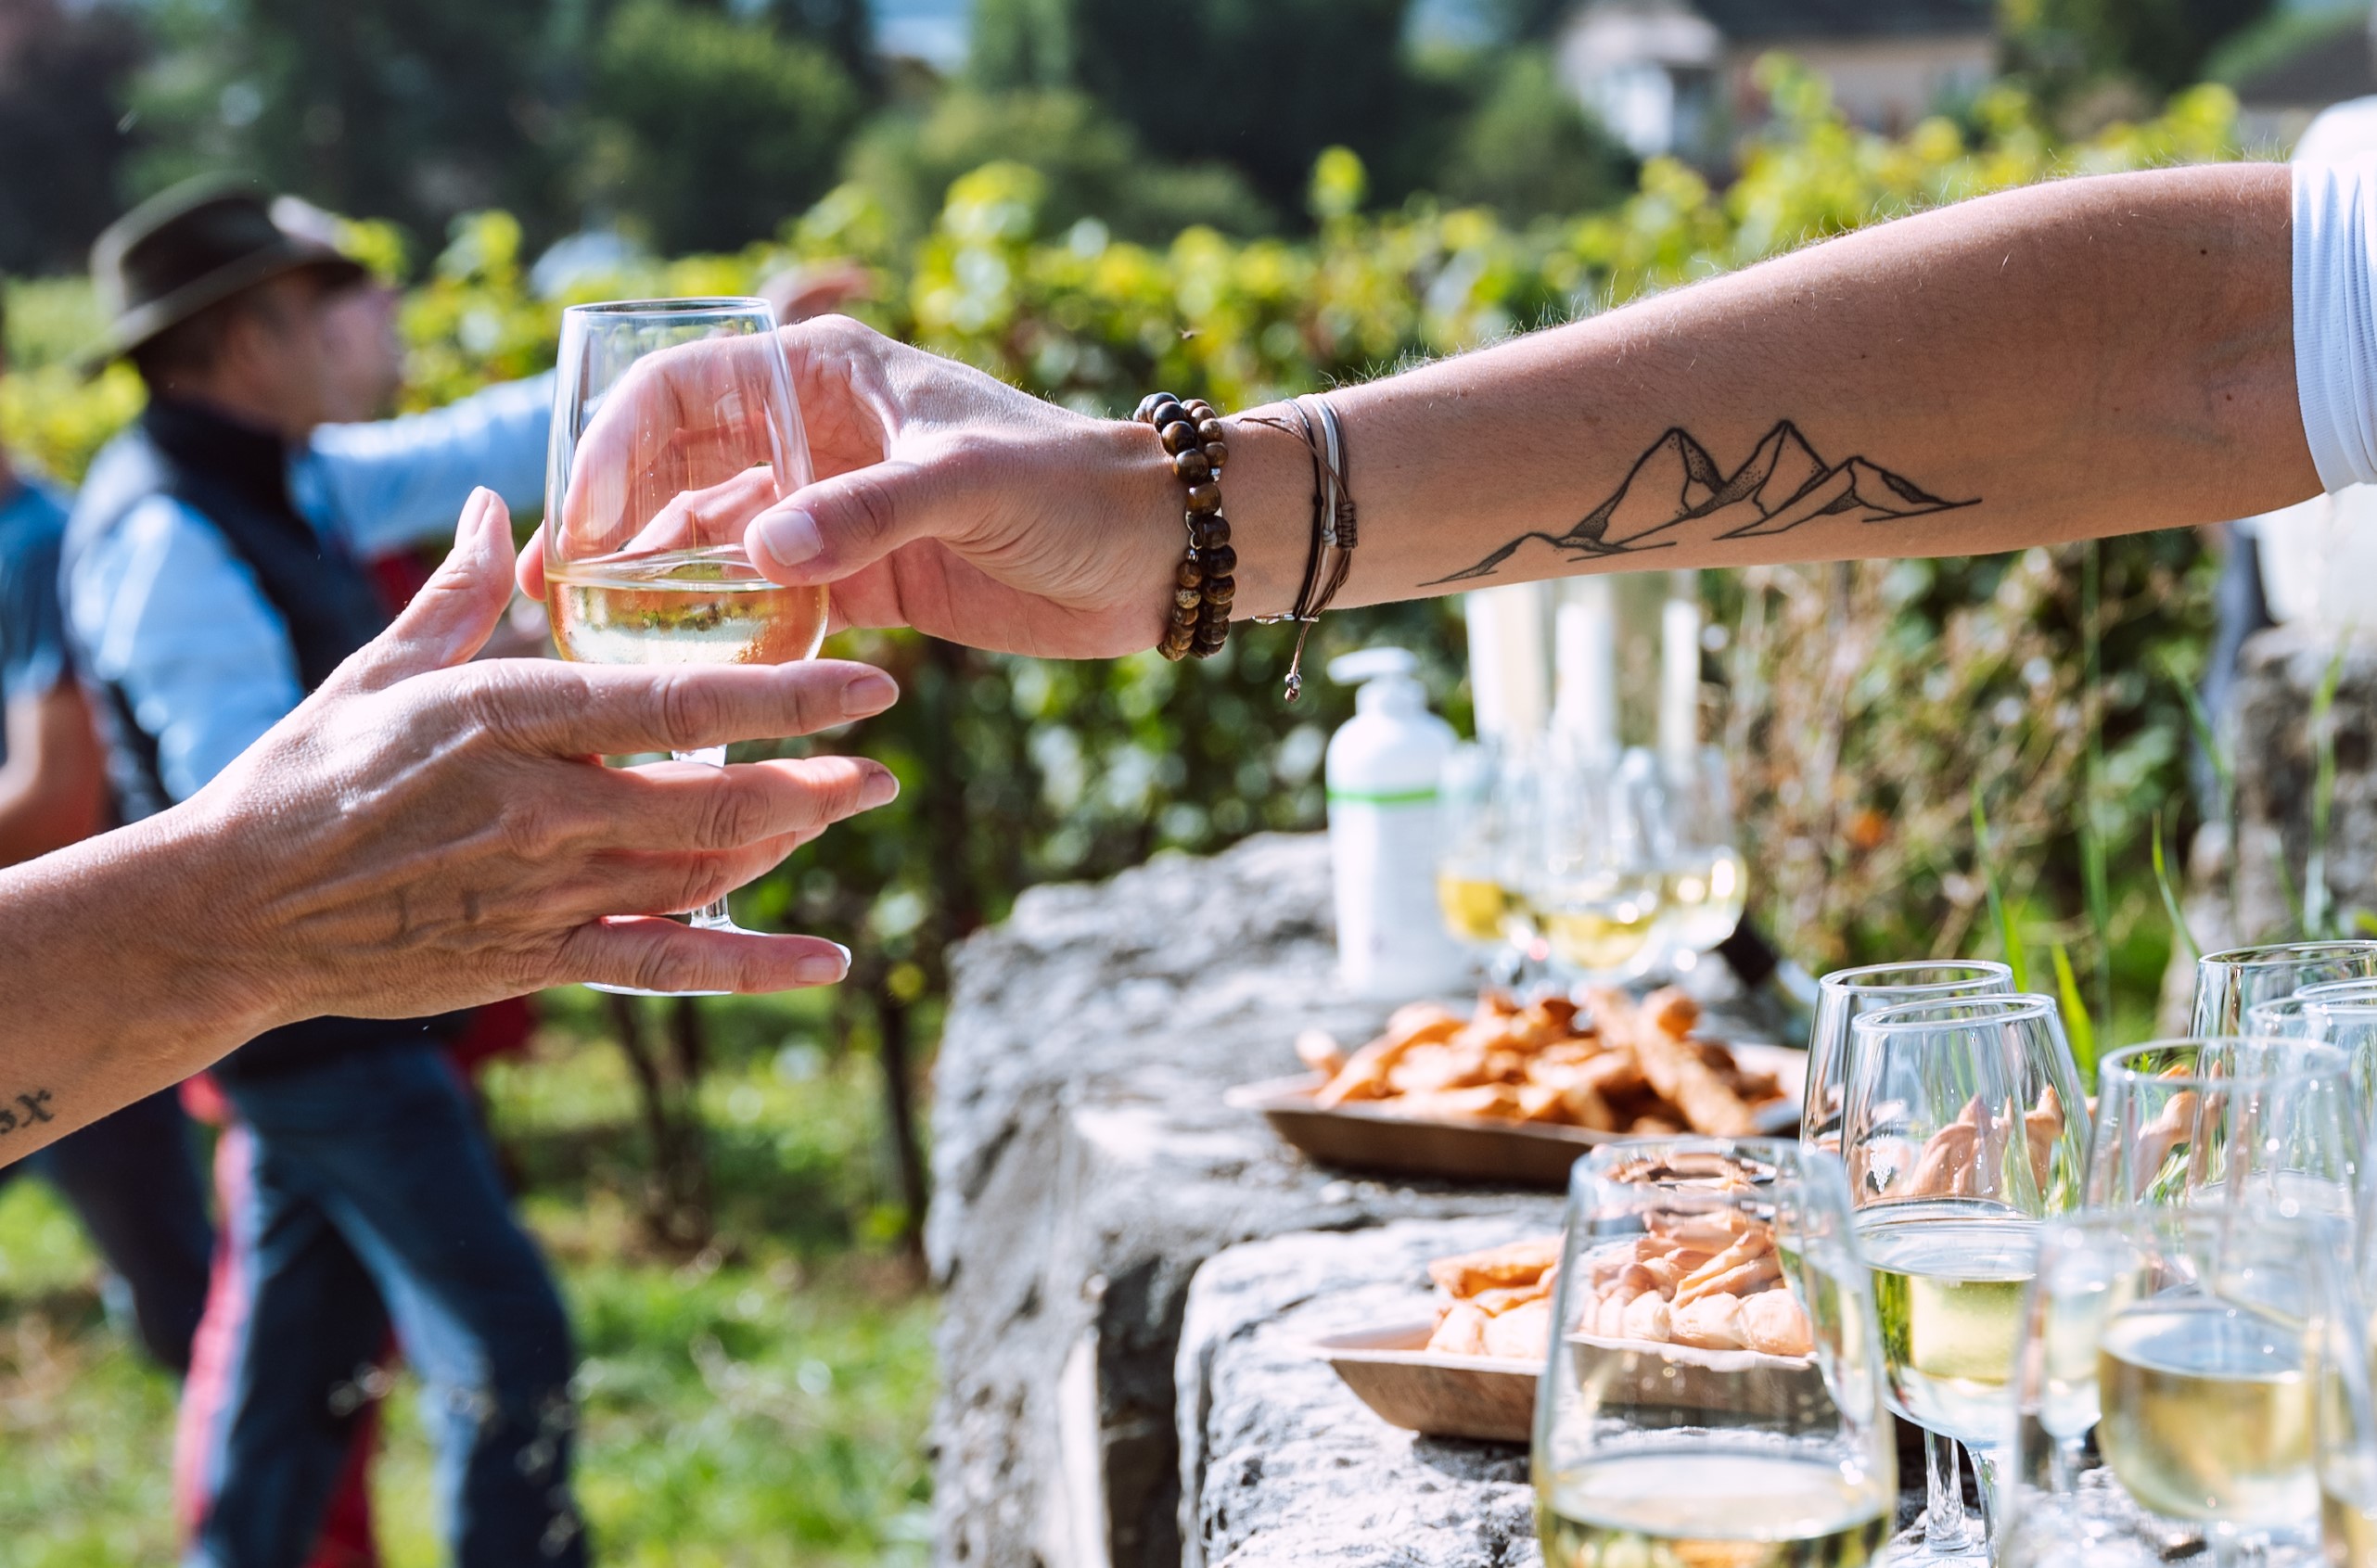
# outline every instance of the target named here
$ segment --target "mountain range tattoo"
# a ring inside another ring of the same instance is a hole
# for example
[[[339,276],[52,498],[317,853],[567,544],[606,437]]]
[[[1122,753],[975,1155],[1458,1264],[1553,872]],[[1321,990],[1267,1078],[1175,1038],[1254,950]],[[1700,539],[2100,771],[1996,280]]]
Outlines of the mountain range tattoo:
[[[1429,586],[1495,577],[1517,561],[1521,579],[1555,575],[1562,567],[1589,559],[1669,547],[1686,539],[1720,540],[1779,534],[1820,516],[1850,516],[1866,523],[1902,520],[1974,505],[1980,500],[1944,501],[1859,455],[1828,465],[1786,418],[1767,432],[1747,460],[1730,475],[1722,474],[1706,449],[1681,427],[1669,427],[1636,462],[1617,490],[1564,534],[1525,532],[1467,568],[1434,580]]]

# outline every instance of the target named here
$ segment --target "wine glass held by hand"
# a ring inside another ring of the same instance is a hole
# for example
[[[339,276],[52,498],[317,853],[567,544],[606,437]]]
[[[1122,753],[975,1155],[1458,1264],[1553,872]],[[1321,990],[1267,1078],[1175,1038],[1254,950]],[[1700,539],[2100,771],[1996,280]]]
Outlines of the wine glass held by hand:
[[[1901,1004],[1857,1019],[1841,1128],[1860,1250],[1872,1270],[1893,1407],[1916,1425],[1961,1440],[1974,1455],[1986,1511],[1995,1500],[2012,1414],[2011,1383],[2019,1307],[2041,1221],[2078,1206],[2087,1142],[2083,1090],[2051,998],[2018,995]]]
[[[827,592],[770,583],[751,565],[741,540],[751,519],[812,478],[807,442],[771,312],[763,300],[725,299],[620,302],[572,307],[564,312],[549,470],[544,586],[556,644],[565,658],[593,663],[779,664],[814,657],[826,632]],[[707,930],[735,930],[722,899],[694,913],[693,924]],[[674,754],[679,762],[723,766],[723,746]]]
[[[2017,1446],[2002,1562],[2021,1568],[2119,1568],[2192,1561],[2280,1568],[2368,1564],[2367,1548],[2352,1549],[2356,1527],[2365,1540],[2377,1435],[2370,1425],[2367,1332],[2339,1256],[2345,1239],[2335,1217],[2245,1204],[2228,1208],[2101,1210],[2047,1227],[2038,1252],[2037,1282],[2025,1307],[2015,1396]],[[2089,1465],[2090,1437],[2103,1467]]]
[[[1896,1498],[1895,1465],[1869,1281],[1852,1245],[1847,1192],[1837,1159],[1780,1140],[1635,1140],[1601,1148],[1577,1164],[1572,1177],[1548,1369],[1540,1382],[1532,1465],[1546,1568],[1723,1563],[1732,1568],[1847,1568],[1878,1561]]]

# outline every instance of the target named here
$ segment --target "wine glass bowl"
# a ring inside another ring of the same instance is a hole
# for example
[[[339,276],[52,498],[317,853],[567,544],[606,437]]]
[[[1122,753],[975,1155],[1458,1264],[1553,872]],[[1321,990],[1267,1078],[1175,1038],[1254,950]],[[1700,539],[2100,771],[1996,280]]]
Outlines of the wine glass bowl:
[[[2267,945],[2222,950],[2199,958],[2191,1036],[2197,1038],[2222,1038],[2244,1035],[2251,1007],[2324,982],[2377,977],[2377,940],[2347,939],[2328,941]]]
[[[770,307],[761,300],[700,299],[575,305],[563,312],[547,478],[545,580],[552,637],[564,659],[620,664],[777,664],[815,657],[827,629],[828,593],[821,587],[788,588],[767,580],[747,556],[743,533],[760,514],[812,480],[812,469],[797,401]],[[701,929],[736,931],[722,898],[688,917]],[[724,766],[724,746],[676,752],[677,760]]]
[[[2092,1568],[2194,1560],[2287,1568],[2363,1560],[2326,1557],[2321,1548],[2322,1479],[2331,1468],[2346,1495],[2366,1442],[2366,1337],[2338,1258],[2343,1230],[2333,1217],[2278,1212],[2249,1202],[2230,1207],[2102,1210],[2048,1227],[2039,1245],[2036,1284],[2025,1308],[2016,1386],[2018,1449],[2004,1562],[2026,1568]],[[2350,1384],[2362,1390],[2356,1439],[2339,1442],[2333,1393]]]
[[[1877,1332],[1868,1279],[1852,1244],[1847,1188],[1837,1159],[1784,1141],[1676,1139],[1631,1141],[1601,1148],[1577,1164],[1572,1179],[1548,1367],[1540,1383],[1532,1464],[1547,1568],[1584,1568],[1604,1563],[1726,1563],[1750,1568],[1839,1568],[1872,1562],[1888,1532],[1896,1494],[1895,1455],[1882,1396]]]
[[[2353,1213],[2361,1128],[2348,1058],[2333,1046],[2301,1039],[2236,1037],[2152,1041],[2115,1052],[2100,1063],[2097,1124],[2087,1185],[2090,1206],[2110,1208],[2232,1206],[2251,1199],[2279,1212]]]
[[[2012,1415],[2011,1382],[2022,1304],[2041,1221],[2077,1207],[2085,1174],[2087,1138],[2084,1092],[2052,999],[2012,994],[1901,1003],[1856,1019],[1840,1123],[1841,1148],[1848,1169],[1858,1243],[1872,1273],[1892,1407],[1916,1426],[1966,1445],[1981,1475],[1986,1528]]]

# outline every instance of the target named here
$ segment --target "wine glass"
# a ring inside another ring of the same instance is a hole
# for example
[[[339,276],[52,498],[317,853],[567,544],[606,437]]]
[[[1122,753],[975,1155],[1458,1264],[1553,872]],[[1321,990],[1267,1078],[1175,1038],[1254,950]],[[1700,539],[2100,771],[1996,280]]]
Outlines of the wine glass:
[[[761,511],[811,480],[810,453],[770,306],[757,299],[701,299],[576,305],[563,312],[547,487],[547,603],[555,643],[564,658],[604,664],[782,663],[815,657],[826,631],[827,591],[771,584],[751,565],[742,542],[745,528]],[[737,931],[722,898],[690,915],[705,930]],[[724,766],[724,746],[675,753],[678,760]]]
[[[2316,1041],[2268,1037],[2160,1040],[2118,1051],[2101,1062],[2096,1130],[2088,1179],[2089,1202],[2094,1207],[2233,1206],[2250,1200],[2274,1211],[2352,1215],[2361,1138],[2348,1061],[2337,1048]]]
[[[2019,1310],[2040,1222],[2077,1207],[2086,1169],[2087,1136],[2084,1090],[2052,998],[2010,994],[1899,1004],[1856,1019],[1840,1130],[1860,1251],[1872,1270],[1892,1407],[1916,1426],[1961,1441],[1974,1458],[1987,1532],[2012,1415],[2011,1379]]]
[[[1547,1568],[1682,1563],[1846,1565],[1871,1562],[1889,1532],[1897,1485],[1870,1283],[1852,1243],[1847,1190],[1837,1158],[1785,1141],[1683,1138],[1608,1144],[1578,1162],[1572,1176],[1548,1365],[1539,1386],[1532,1459],[1540,1540]]]
[[[1708,746],[1686,757],[1662,759],[1655,797],[1660,809],[1657,850],[1663,874],[1667,963],[1681,972],[1695,967],[1700,956],[1724,942],[1737,928],[1747,902],[1745,868],[1740,852],[1729,768],[1722,748]]]
[[[1526,902],[1557,971],[1590,980],[1625,980],[1646,974],[1659,952],[1653,939],[1661,911],[1661,877],[1651,858],[1633,782],[1606,759],[1556,746],[1540,780],[1540,851],[1527,883]]]
[[[2191,1034],[2197,1038],[2233,1037],[2245,1033],[2248,1011],[2255,1004],[2282,998],[2305,988],[2324,982],[2377,976],[2377,941],[2354,939],[2237,948],[2206,955],[2198,960],[2196,991]]]
[[[2011,967],[1992,961],[1946,962],[1921,961],[1868,965],[1832,972],[1821,978],[1809,1046],[1808,1074],[1803,1090],[1801,1139],[1807,1145],[1838,1153],[1842,1088],[1846,1081],[1853,1020],[1861,1014],[1909,1002],[2013,993]],[[1926,1480],[1923,1551],[1930,1561],[1958,1555],[1971,1549],[1974,1533],[1965,1515],[1958,1449],[1952,1439],[1923,1430]]]
[[[2321,1551],[2322,1479],[2332,1470],[2345,1500],[2359,1500],[2358,1459],[2368,1453],[2366,1339],[2337,1256],[2343,1242],[2337,1218],[2244,1204],[2200,1208],[2101,1210],[2047,1229],[2038,1249],[2036,1283],[2024,1310],[2015,1396],[2019,1438],[2002,1562],[2023,1568],[2129,1568],[2188,1561],[2286,1568],[2367,1561]]]
[[[2263,1004],[2268,1010],[2297,1008],[2301,1037],[2332,1044],[2348,1057],[2364,1138],[2377,1129],[2377,978],[2327,982],[2305,988],[2281,1002]]]

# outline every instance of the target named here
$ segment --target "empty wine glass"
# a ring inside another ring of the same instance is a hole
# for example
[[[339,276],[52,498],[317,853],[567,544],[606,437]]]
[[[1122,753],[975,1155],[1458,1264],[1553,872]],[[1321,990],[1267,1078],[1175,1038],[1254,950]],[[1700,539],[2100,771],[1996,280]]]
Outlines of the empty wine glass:
[[[1707,1563],[1841,1568],[1872,1562],[1888,1533],[1897,1487],[1870,1281],[1852,1243],[1847,1190],[1837,1158],[1780,1140],[1670,1139],[1609,1144],[1578,1162],[1572,1176],[1548,1364],[1540,1381],[1532,1456],[1540,1539],[1547,1568]]]
[[[1892,1405],[1908,1421],[1965,1445],[1981,1477],[1985,1531],[1997,1496],[2012,1413],[2012,1375],[2020,1305],[2041,1221],[2077,1207],[2086,1166],[2087,1135],[2084,1091],[2052,999],[2013,994],[1903,1004],[1861,1015],[1856,1021],[1840,1129],[1860,1250],[1872,1271]],[[1922,1562],[1934,1555],[1927,1542],[1898,1560]]]
[[[2345,1052],[2349,1062],[2365,1139],[2377,1129],[2377,978],[2328,982],[2305,988],[2284,1001],[2266,1005],[2272,1009],[2297,1008],[2302,1037],[2331,1044]]]
[[[2337,1255],[2343,1242],[2337,1218],[2244,1204],[2197,1208],[2101,1211],[2047,1228],[2038,1248],[2036,1283],[2025,1306],[2015,1392],[2018,1438],[2002,1562],[2021,1568],[2134,1568],[2186,1561],[2288,1568],[2362,1561],[2321,1552],[2321,1465],[2332,1451],[2339,1487],[2357,1499],[2356,1464],[2366,1447],[2366,1340]],[[2358,1410],[2331,1396],[2358,1383],[2363,1392]]]
[[[741,539],[751,519],[812,478],[808,446],[770,307],[760,300],[705,299],[576,305],[563,312],[548,471],[546,593],[554,642],[564,658],[598,663],[783,663],[815,657],[826,630],[827,596],[824,588],[786,588],[767,581],[749,562]],[[692,913],[692,924],[709,930],[736,931],[723,899]],[[724,766],[724,746],[676,753],[678,760]]]
[[[2100,1063],[2097,1124],[2087,1184],[2091,1207],[2232,1206],[2253,1201],[2275,1213],[2353,1214],[2359,1157],[2359,1125],[2347,1059],[2332,1046],[2305,1039],[2231,1038],[2156,1041],[2118,1051]]]
[[[2247,1015],[2253,1005],[2283,998],[2309,986],[2345,979],[2377,977],[2377,941],[2354,939],[2237,948],[2206,955],[2198,960],[2196,988],[2191,1035],[2197,1038],[2234,1037],[2247,1032]]]

